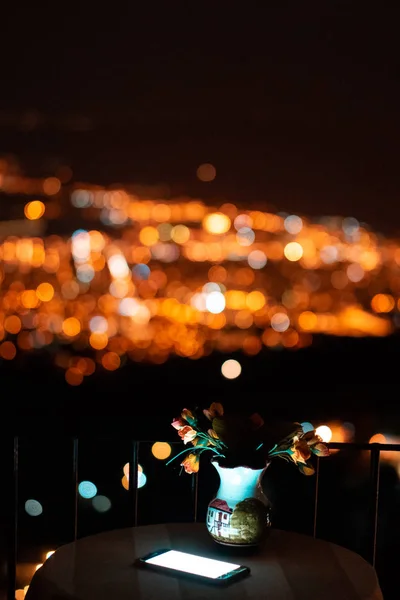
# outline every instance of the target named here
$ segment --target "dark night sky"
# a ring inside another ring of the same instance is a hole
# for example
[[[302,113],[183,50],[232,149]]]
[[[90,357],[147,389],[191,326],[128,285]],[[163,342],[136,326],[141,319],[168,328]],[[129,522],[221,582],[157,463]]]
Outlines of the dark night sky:
[[[134,2],[127,11],[113,4],[74,7],[70,3],[61,9],[49,3],[47,9],[34,5],[9,7],[3,17],[2,50],[2,88],[0,96],[0,151],[13,151],[25,156],[33,153],[56,154],[69,161],[81,177],[170,183],[174,191],[228,198],[251,205],[259,201],[273,203],[278,209],[311,214],[351,214],[385,231],[396,231],[400,215],[398,166],[400,122],[398,111],[400,100],[398,22],[399,11],[383,4],[336,1],[332,2],[281,2],[264,10],[245,3],[146,3],[145,8]],[[58,125],[40,126],[32,133],[14,133],[15,116],[34,109]],[[195,179],[195,167],[202,161],[214,162],[219,173],[214,184],[199,187]],[[75,114],[89,118],[91,131],[67,134],[63,122]]]

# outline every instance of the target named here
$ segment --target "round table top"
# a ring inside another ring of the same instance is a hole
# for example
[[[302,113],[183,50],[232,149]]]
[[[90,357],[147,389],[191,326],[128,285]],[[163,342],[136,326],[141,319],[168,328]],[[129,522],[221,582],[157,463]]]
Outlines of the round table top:
[[[115,530],[84,538],[59,548],[34,575],[25,600],[130,600],[137,599],[156,600],[203,599],[272,600],[383,600],[376,574],[372,566],[358,555],[339,546],[303,535],[272,529],[264,544],[251,553],[247,550],[220,546],[211,539],[203,523],[154,525]],[[171,548],[248,566],[251,570],[251,575],[223,588],[132,566],[135,559],[162,548]]]

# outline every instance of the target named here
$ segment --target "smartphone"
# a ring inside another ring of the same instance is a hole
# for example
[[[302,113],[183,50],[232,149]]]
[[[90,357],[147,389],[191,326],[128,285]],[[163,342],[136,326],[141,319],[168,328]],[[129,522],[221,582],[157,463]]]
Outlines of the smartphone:
[[[245,566],[175,550],[167,549],[160,549],[136,560],[136,565],[139,566],[152,568],[158,571],[177,576],[181,575],[207,583],[220,584],[229,584],[250,574],[250,568]]]

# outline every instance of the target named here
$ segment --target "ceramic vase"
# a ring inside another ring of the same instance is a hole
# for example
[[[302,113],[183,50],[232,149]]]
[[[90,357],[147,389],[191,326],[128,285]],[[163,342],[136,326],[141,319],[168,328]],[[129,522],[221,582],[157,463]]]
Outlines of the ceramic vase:
[[[231,546],[254,546],[259,544],[264,538],[270,526],[270,504],[262,489],[261,481],[268,465],[261,469],[255,469],[245,466],[230,468],[222,466],[214,459],[212,463],[218,473],[220,481],[217,493],[208,506],[206,525],[211,536],[218,543]]]

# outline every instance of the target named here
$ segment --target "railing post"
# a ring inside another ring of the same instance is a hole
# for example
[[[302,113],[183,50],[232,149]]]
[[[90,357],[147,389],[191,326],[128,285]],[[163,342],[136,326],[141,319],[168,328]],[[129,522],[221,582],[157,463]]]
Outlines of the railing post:
[[[78,476],[79,478],[78,469],[78,457],[79,445],[78,438],[74,437],[72,440],[72,477],[73,499],[73,515],[72,532],[73,540],[76,541],[78,532]]]
[[[317,455],[316,459],[316,463],[315,484],[315,489],[314,512],[313,533],[313,537],[316,538],[317,534],[317,524],[318,512],[319,490],[319,477],[320,463],[320,459]]]
[[[370,465],[370,475],[372,488],[370,509],[371,519],[370,544],[370,561],[373,566],[375,566],[376,554],[377,534],[378,520],[379,496],[380,470],[380,448],[379,444],[371,444]]]
[[[129,463],[129,491],[131,504],[133,511],[133,517],[132,521],[135,528],[138,522],[138,475],[139,445],[139,441],[133,441],[132,448],[131,457]]]
[[[198,514],[198,473],[196,473],[192,475],[192,486],[193,508],[193,519],[195,523],[197,522]]]
[[[14,600],[16,587],[17,550],[18,532],[18,437],[13,437],[13,461],[9,463],[12,468],[12,484],[9,495],[9,506],[8,523],[6,523],[7,537],[6,535],[7,545],[7,600]],[[10,458],[11,460],[11,451]]]

